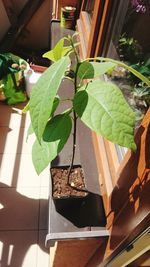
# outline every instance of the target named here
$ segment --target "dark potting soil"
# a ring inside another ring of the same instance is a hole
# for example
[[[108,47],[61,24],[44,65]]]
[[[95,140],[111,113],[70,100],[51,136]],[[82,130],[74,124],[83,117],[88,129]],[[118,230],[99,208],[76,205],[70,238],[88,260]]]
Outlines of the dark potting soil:
[[[85,186],[84,177],[84,173],[82,168],[80,167],[74,167],[71,171],[69,178],[69,185],[68,182],[68,177],[69,167],[68,169],[60,168],[51,168],[51,172],[53,188],[53,197],[55,198],[70,197],[68,196],[77,197],[83,197],[87,195],[87,194],[88,193],[81,190],[86,190]]]

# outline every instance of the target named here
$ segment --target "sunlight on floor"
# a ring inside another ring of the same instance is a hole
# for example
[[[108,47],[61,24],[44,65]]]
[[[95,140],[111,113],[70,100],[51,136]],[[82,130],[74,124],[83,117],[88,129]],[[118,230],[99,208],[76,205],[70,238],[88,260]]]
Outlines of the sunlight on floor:
[[[45,239],[47,232],[47,216],[49,187],[49,169],[45,170],[39,177],[35,171],[32,162],[31,150],[34,136],[30,136],[27,144],[26,139],[28,127],[30,123],[29,115],[22,114],[21,108],[12,108],[0,103],[0,112],[4,115],[0,117],[0,266],[27,267],[31,266],[34,267],[49,266],[49,255],[48,251],[45,247]]]

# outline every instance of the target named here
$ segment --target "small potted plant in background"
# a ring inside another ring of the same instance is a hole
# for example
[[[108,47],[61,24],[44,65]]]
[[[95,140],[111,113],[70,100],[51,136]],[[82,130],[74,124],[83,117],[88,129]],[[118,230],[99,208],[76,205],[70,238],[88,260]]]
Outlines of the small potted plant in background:
[[[136,76],[132,73],[131,72],[127,73],[121,68],[120,73],[118,69],[116,71],[112,72],[112,79],[117,79],[120,83],[120,87],[126,95],[133,108],[137,111],[137,114],[141,114],[140,117],[143,117],[144,112],[145,113],[149,106],[150,101],[149,100],[149,86],[143,82]],[[144,54],[143,50],[138,41],[124,33],[125,34],[122,34],[119,40],[117,49],[121,60],[125,62],[134,69],[140,73],[148,79],[150,78],[150,61],[149,54]]]
[[[11,53],[2,53],[4,54],[0,54],[0,84],[2,99],[6,101],[6,103],[10,105],[26,101],[27,99],[25,91],[24,72],[26,69],[28,65],[26,61],[19,57]]]
[[[84,183],[76,182],[78,179],[78,170],[73,171],[74,159],[76,147],[76,139],[77,123],[79,119],[89,128],[109,140],[122,146],[136,150],[136,146],[134,139],[135,114],[126,101],[118,86],[111,82],[103,81],[98,77],[119,66],[124,68],[143,81],[146,85],[150,86],[150,81],[140,73],[131,67],[122,62],[106,58],[99,57],[95,58],[80,59],[77,48],[78,44],[74,41],[76,34],[61,39],[52,50],[43,55],[54,62],[42,75],[31,91],[30,100],[24,110],[25,112],[29,110],[31,119],[31,124],[29,128],[28,134],[34,133],[36,139],[32,148],[32,155],[33,163],[37,173],[40,174],[60,152],[63,148],[72,132],[73,127],[73,146],[72,157],[69,168],[62,171],[58,169],[59,182],[52,179],[55,182],[54,197],[60,199],[64,197],[61,188],[61,180],[63,184],[65,175],[67,178],[65,183],[67,187],[68,197],[65,193],[65,198],[74,197],[74,193],[84,197],[88,194]],[[73,84],[74,89],[71,98],[61,99],[58,95],[58,90],[63,79],[69,79]],[[69,101],[71,106],[61,113],[56,113],[61,101]],[[72,54],[75,58],[75,63],[71,65],[71,60]],[[58,182],[58,191],[56,195],[56,183]],[[56,169],[51,172],[56,176]],[[83,176],[82,170],[80,170],[81,176]]]

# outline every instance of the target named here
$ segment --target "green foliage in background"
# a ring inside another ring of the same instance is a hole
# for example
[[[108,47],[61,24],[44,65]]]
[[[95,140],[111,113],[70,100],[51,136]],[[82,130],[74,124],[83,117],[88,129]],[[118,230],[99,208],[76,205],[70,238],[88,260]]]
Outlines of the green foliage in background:
[[[24,93],[25,88],[25,84],[23,82],[23,72],[27,66],[27,62],[19,57],[13,54],[9,53],[2,53],[4,54],[0,54],[0,77],[1,89],[3,92],[6,99],[7,104],[11,105],[17,103],[26,101],[26,96]]]

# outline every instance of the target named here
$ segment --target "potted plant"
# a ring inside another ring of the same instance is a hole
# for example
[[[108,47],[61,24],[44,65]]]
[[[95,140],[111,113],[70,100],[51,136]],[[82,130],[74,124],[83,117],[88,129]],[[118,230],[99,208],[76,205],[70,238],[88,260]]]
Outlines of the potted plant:
[[[133,109],[137,111],[137,117],[141,116],[142,118],[149,106],[149,86],[143,82],[142,83],[141,79],[136,76],[132,73],[131,72],[127,73],[124,68],[118,68],[111,72],[109,74],[110,79],[115,80],[118,82],[121,89],[124,93],[126,96]],[[138,42],[138,41],[131,37],[128,37],[126,33],[125,33],[121,35],[121,36],[118,43],[118,53],[120,57],[120,59],[127,63],[127,64],[140,73],[148,79],[150,78],[150,62],[149,55],[143,53],[142,48]]]
[[[26,101],[27,99],[25,92],[24,73],[24,72],[28,65],[26,61],[19,57],[11,53],[2,53],[4,54],[0,54],[0,85],[1,93],[3,100],[6,100],[7,104],[11,105],[14,104]]]
[[[33,88],[31,93],[29,102],[24,110],[25,112],[29,110],[31,118],[31,124],[29,128],[28,135],[34,132],[36,139],[32,148],[32,155],[33,163],[37,173],[40,174],[61,151],[66,143],[73,129],[73,148],[70,166],[66,170],[53,169],[51,175],[54,175],[53,179],[55,188],[51,190],[54,194],[55,199],[65,198],[67,201],[70,196],[74,198],[75,194],[80,197],[77,200],[80,207],[80,198],[88,195],[84,181],[78,182],[83,176],[83,170],[73,169],[76,146],[77,121],[81,120],[85,125],[105,138],[122,146],[130,148],[134,151],[136,147],[134,140],[135,113],[127,103],[119,88],[113,83],[98,79],[100,76],[119,66],[124,68],[142,80],[146,84],[150,87],[150,81],[140,73],[131,67],[119,61],[100,57],[81,60],[78,53],[78,43],[74,42],[76,34],[62,38],[56,45],[54,49],[44,54],[45,57],[54,62],[42,75]],[[58,95],[58,90],[63,79],[69,80],[73,85],[73,94],[65,99],[61,99]],[[70,101],[70,107],[60,113],[57,112],[61,101]],[[68,195],[64,194],[60,188],[62,181],[67,187]],[[72,54],[75,58],[75,63],[71,64]],[[58,170],[58,179],[55,180],[56,173]],[[75,178],[78,177],[80,172],[81,178]]]

